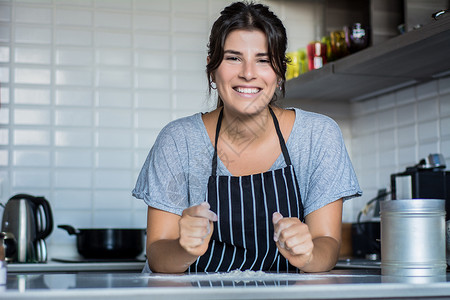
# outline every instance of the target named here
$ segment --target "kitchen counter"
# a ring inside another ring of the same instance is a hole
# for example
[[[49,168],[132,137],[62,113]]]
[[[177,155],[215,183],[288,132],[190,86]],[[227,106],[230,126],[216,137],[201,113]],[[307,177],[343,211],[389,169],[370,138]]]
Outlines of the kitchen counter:
[[[139,272],[144,268],[146,259],[144,255],[141,255],[135,258],[129,259],[94,259],[84,258],[77,254],[67,256],[55,257],[50,257],[46,263],[7,263],[8,273],[20,273],[65,272]]]
[[[73,258],[52,259],[45,263],[12,263],[8,264],[8,272],[13,273],[24,273],[71,272],[113,272],[117,271],[126,272],[139,272],[144,269],[145,259],[140,257],[137,259],[140,261],[83,261],[78,257]],[[337,262],[336,269],[380,269],[381,262],[362,259],[344,259]]]
[[[112,262],[70,262],[52,261],[52,260],[46,263],[10,263],[7,267],[9,273],[31,273],[54,272],[83,272],[87,271],[98,272],[110,272],[114,271],[133,272],[133,271],[140,272],[144,267],[146,261]]]
[[[39,274],[8,274],[6,285],[0,293],[0,299],[92,299],[162,299],[307,299],[344,299],[409,298],[424,298],[431,297],[444,299],[450,297],[450,273],[436,277],[393,277],[380,275],[380,270],[368,269],[335,270],[324,273],[278,274],[274,273],[233,271],[228,273],[173,275],[130,273],[106,273],[84,272],[68,274],[49,273]]]

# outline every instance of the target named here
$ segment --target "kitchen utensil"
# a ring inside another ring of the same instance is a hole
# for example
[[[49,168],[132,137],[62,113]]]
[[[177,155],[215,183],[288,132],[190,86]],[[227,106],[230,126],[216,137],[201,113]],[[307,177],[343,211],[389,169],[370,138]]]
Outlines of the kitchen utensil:
[[[76,235],[77,250],[79,254],[86,258],[109,258],[113,259],[122,258],[133,258],[141,254],[144,248],[144,238],[145,230],[143,229],[102,228],[94,229],[76,229],[69,225],[58,225],[58,228],[64,229],[71,235]]]
[[[445,274],[447,265],[446,263],[445,222],[445,200],[437,199],[408,199],[404,200],[381,201],[381,259],[382,275],[403,276],[437,276]]]
[[[45,262],[47,259],[47,251],[44,239],[50,235],[53,229],[53,219],[50,204],[44,197],[37,197],[26,194],[19,194],[10,198],[6,204],[3,214],[2,223],[2,231],[12,233],[16,239],[17,243],[17,254],[13,260],[16,262]]]

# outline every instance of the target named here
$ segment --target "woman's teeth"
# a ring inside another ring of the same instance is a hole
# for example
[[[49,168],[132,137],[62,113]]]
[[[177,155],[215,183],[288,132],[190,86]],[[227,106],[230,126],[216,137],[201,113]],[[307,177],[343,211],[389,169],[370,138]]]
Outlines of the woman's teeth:
[[[261,90],[258,88],[242,88],[239,87],[235,88],[236,91],[240,93],[253,94],[255,94],[259,92]]]

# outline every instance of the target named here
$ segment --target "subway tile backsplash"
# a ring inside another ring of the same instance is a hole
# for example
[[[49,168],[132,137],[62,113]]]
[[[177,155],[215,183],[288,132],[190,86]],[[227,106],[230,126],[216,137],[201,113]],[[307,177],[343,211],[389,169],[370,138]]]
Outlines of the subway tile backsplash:
[[[131,192],[140,169],[161,128],[173,119],[211,109],[215,104],[208,95],[205,72],[207,43],[209,30],[220,9],[232,1],[205,0],[173,1],[145,0],[42,0],[26,1],[0,1],[0,201],[4,203],[12,195],[22,192],[45,196],[51,203],[56,224],[70,224],[76,227],[145,227],[147,210],[144,202],[133,199]],[[344,206],[344,222],[355,221],[358,213],[380,188],[389,188],[389,174],[404,170],[432,152],[441,152],[450,164],[450,78],[444,78],[351,104],[351,111],[344,121],[339,120],[356,171],[364,193],[363,197],[346,202]],[[318,3],[306,1],[267,1],[287,25],[290,51],[304,46],[316,36],[315,17]],[[50,256],[75,252],[75,239],[56,227],[47,242],[51,248]]]
[[[25,193],[44,196],[51,202],[56,224],[70,224],[76,227],[146,227],[146,205],[130,195],[141,167],[161,128],[173,119],[211,109],[214,105],[207,92],[207,81],[204,69],[206,64],[206,48],[210,27],[222,8],[232,0],[174,0],[170,1],[148,0],[10,0],[0,2],[0,199],[3,204],[14,194]],[[304,19],[318,9],[314,4],[289,1],[267,1],[283,20],[289,15],[288,28],[291,50],[306,44],[315,37],[313,18]],[[47,241],[51,250],[50,255],[74,251],[75,239],[56,227]],[[297,9],[303,16],[294,17]]]
[[[368,201],[377,195],[377,190],[384,188],[390,191],[390,174],[404,171],[408,167],[416,164],[431,153],[443,153],[448,166],[450,162],[450,78],[446,77],[400,90],[361,102],[352,103],[351,142],[352,158],[364,195],[360,198],[348,201],[345,206],[347,210],[344,216],[346,221],[355,221],[355,217]]]

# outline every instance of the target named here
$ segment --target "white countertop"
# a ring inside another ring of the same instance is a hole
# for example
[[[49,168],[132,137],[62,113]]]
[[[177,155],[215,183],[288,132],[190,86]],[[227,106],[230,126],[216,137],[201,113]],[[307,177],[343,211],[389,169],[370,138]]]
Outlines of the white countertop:
[[[206,273],[173,275],[130,273],[107,273],[85,272],[67,274],[63,273],[27,274],[8,274],[7,283],[0,292],[0,298],[4,300],[11,299],[103,299],[107,300],[122,299],[238,299],[356,299],[407,298],[448,297],[450,293],[450,274],[434,277],[393,277],[380,275],[380,270],[370,269],[355,269],[351,270],[334,270],[324,273],[287,273],[282,274],[254,272],[237,272],[204,274]]]
[[[16,273],[57,272],[82,272],[87,271],[100,272],[127,271],[132,272],[137,271],[139,272],[143,270],[145,263],[145,257],[138,257],[139,261],[134,261],[112,262],[108,261],[100,262],[74,262],[82,259],[79,257],[73,257],[69,258],[60,259],[56,258],[51,259],[46,263],[8,263],[8,272]],[[338,261],[336,268],[339,269],[380,269],[380,261],[370,261],[363,259],[348,259]]]

